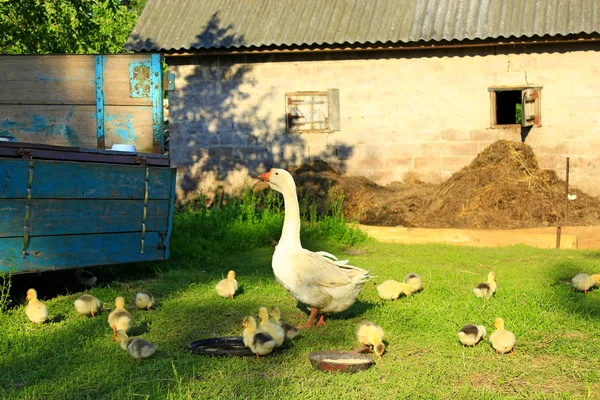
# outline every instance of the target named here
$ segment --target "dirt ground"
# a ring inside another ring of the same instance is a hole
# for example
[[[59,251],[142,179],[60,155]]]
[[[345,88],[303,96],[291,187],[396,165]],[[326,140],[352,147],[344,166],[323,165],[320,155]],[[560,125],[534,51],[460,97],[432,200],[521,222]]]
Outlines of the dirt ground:
[[[413,176],[407,176],[404,182],[395,182],[386,186],[380,186],[363,177],[343,177],[325,162],[317,161],[289,170],[294,176],[300,193],[316,198],[321,206],[326,203],[328,188],[344,194],[344,213],[349,218],[368,225],[438,228],[471,228],[496,229],[529,228],[555,226],[564,222],[565,202],[565,183],[553,170],[541,170],[531,146],[521,143],[501,140],[494,143],[484,150],[468,165],[440,184],[428,184],[421,182]],[[575,188],[570,188],[569,193],[577,196],[576,200],[569,202],[568,225],[600,225],[600,199],[589,195]]]

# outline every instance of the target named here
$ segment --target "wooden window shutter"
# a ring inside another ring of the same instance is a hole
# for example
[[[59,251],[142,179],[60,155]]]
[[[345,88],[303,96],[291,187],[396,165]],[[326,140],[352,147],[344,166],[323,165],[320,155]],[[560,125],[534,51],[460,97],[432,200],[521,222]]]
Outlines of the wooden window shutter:
[[[340,114],[339,93],[339,89],[328,89],[328,105],[329,129],[332,131],[341,131],[340,120]]]
[[[523,127],[526,127],[534,125],[537,126],[541,126],[540,111],[540,89],[523,89],[522,92],[522,119],[521,123]]]

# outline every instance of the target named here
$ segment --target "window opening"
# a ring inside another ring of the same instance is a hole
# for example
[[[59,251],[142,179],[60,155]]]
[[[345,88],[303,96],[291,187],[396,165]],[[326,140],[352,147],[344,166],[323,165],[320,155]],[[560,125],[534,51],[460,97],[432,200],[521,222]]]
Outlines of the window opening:
[[[487,89],[490,93],[491,107],[491,127],[500,127],[508,125],[520,125],[524,128],[533,126],[537,127],[541,127],[541,86],[530,86],[526,87],[491,87]]]
[[[496,92],[496,118],[497,116],[496,125],[515,124],[521,124],[522,117],[521,116],[522,109],[521,90],[516,91],[502,91]]]

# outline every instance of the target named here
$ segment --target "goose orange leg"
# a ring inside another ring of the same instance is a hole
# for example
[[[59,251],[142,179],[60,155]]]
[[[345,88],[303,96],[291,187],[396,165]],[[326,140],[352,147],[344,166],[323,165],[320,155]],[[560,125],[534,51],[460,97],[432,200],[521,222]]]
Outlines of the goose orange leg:
[[[319,319],[317,323],[317,326],[321,326],[326,325],[326,323],[324,319],[324,315],[322,314],[321,314]]]
[[[116,334],[117,328],[116,330],[116,325],[112,325],[113,333],[113,339],[112,339],[114,343],[116,340]]]
[[[313,308],[312,307],[311,312],[307,321],[305,324],[298,327],[300,329],[310,328],[313,325],[314,321],[316,318],[318,310],[317,308]]]

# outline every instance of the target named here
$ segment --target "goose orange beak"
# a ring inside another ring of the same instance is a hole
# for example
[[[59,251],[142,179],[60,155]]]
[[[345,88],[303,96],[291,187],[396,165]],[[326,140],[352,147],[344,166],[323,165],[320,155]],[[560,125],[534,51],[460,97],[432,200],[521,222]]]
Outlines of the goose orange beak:
[[[258,176],[258,179],[268,182],[269,182],[270,178],[270,175],[272,171],[272,168],[271,170],[265,173]]]

